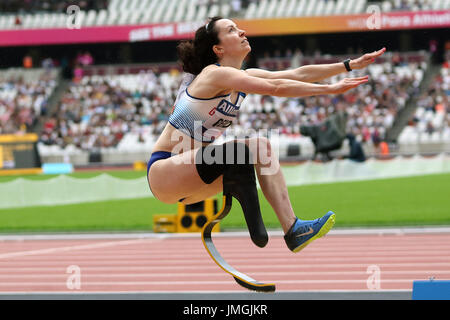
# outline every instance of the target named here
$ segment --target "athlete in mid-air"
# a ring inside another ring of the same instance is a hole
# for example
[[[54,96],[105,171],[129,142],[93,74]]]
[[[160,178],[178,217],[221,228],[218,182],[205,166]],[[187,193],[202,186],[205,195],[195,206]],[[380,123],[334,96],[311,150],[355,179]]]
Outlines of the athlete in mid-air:
[[[315,82],[355,69],[365,68],[385,52],[385,48],[353,60],[347,60],[341,63],[304,66],[296,69],[273,72],[257,69],[240,70],[242,65],[251,48],[245,33],[232,20],[215,17],[196,31],[194,40],[181,42],[177,49],[183,68],[187,75],[180,89],[168,123],[153,148],[151,158],[148,164],[148,182],[154,196],[162,202],[171,204],[180,201],[185,204],[192,204],[218,194],[227,188],[244,204],[251,196],[242,185],[254,185],[254,174],[255,170],[261,188],[264,195],[274,210],[284,231],[286,244],[290,250],[297,252],[311,242],[327,233],[334,225],[335,215],[332,211],[315,220],[301,220],[295,214],[290,201],[286,184],[277,158],[273,156],[270,142],[267,138],[259,137],[247,139],[240,139],[220,145],[215,145],[213,141],[224,132],[236,118],[242,102],[247,94],[255,94],[285,97],[301,97],[330,94],[341,94],[367,82],[368,76],[356,78],[346,78],[334,84],[315,84]],[[240,150],[248,160],[244,166],[230,164],[227,160],[236,161],[236,154]],[[225,161],[203,161],[206,154],[215,156],[220,155]],[[189,142],[180,149],[180,139]]]

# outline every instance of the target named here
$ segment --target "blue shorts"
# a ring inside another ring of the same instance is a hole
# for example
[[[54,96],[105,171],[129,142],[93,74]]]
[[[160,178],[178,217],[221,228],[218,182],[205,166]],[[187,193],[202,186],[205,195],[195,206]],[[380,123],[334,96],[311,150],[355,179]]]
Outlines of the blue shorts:
[[[152,154],[147,166],[147,177],[149,172],[149,171],[152,164],[157,161],[169,158],[173,155],[172,154],[171,152],[162,151],[158,151],[153,153]]]
[[[175,155],[170,152],[162,151],[155,151],[157,152],[153,152],[149,161],[148,160],[147,169],[147,178],[149,173],[151,167],[153,163],[159,160],[161,160],[169,158]],[[148,180],[148,184],[151,191],[151,189],[149,179]],[[183,201],[185,198],[181,199],[180,198],[179,202]]]

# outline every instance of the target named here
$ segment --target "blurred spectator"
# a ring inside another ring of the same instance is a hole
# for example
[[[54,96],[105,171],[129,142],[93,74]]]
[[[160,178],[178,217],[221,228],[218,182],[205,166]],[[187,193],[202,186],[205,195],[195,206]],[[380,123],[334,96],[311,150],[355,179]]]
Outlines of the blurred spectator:
[[[382,141],[379,145],[380,151],[379,151],[382,156],[388,156],[390,153],[390,151],[388,143],[386,141]]]
[[[87,51],[82,54],[82,53],[77,54],[76,63],[82,66],[88,66],[94,64],[94,60],[91,54]]]
[[[30,55],[26,55],[23,59],[23,67],[27,69],[29,69],[33,67],[33,61],[31,56]]]
[[[301,50],[298,48],[297,47],[294,53],[291,58],[291,68],[297,68],[301,66],[302,66],[303,55]]]
[[[55,66],[54,62],[52,58],[48,57],[49,58],[44,59],[41,64],[42,66],[42,68],[46,69],[44,70],[49,70],[55,67]]]
[[[437,57],[438,47],[438,43],[436,39],[431,39],[429,42],[429,51],[431,54],[432,60],[435,64],[439,59],[439,57]]]
[[[426,127],[426,132],[430,135],[435,131],[434,127],[431,121],[428,121]]]
[[[15,23],[14,23],[16,27],[20,27],[22,25],[22,21],[20,17],[21,16],[16,16],[15,19]]]
[[[366,161],[366,157],[363,149],[361,144],[356,138],[353,134],[348,134],[347,137],[349,144],[350,150],[349,154],[346,158],[356,162],[362,162]]]
[[[74,69],[73,73],[73,82],[75,83],[79,83],[83,77],[83,69],[80,64],[77,64]]]

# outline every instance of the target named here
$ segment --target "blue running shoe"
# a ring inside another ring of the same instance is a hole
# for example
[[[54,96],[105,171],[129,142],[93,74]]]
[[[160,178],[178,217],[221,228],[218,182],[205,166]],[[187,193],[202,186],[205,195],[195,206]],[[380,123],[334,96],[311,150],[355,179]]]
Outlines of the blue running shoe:
[[[294,252],[298,252],[304,248],[310,243],[315,240],[327,234],[330,229],[334,226],[335,220],[335,214],[330,210],[326,215],[320,218],[314,220],[310,220],[304,221],[297,218],[294,224],[289,230],[284,237],[286,243],[289,249]]]

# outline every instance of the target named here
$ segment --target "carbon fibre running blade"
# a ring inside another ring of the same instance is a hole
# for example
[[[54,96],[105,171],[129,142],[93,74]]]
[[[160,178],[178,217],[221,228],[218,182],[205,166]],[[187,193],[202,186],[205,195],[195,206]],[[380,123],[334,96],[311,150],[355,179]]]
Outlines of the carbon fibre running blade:
[[[232,201],[232,196],[223,196],[223,205],[222,210],[206,223],[202,230],[202,241],[207,251],[216,264],[222,269],[233,277],[238,284],[247,289],[260,292],[275,292],[275,284],[270,283],[268,284],[259,282],[244,274],[238,271],[226,262],[220,254],[212,241],[211,234],[213,227],[223,219],[230,212]]]

